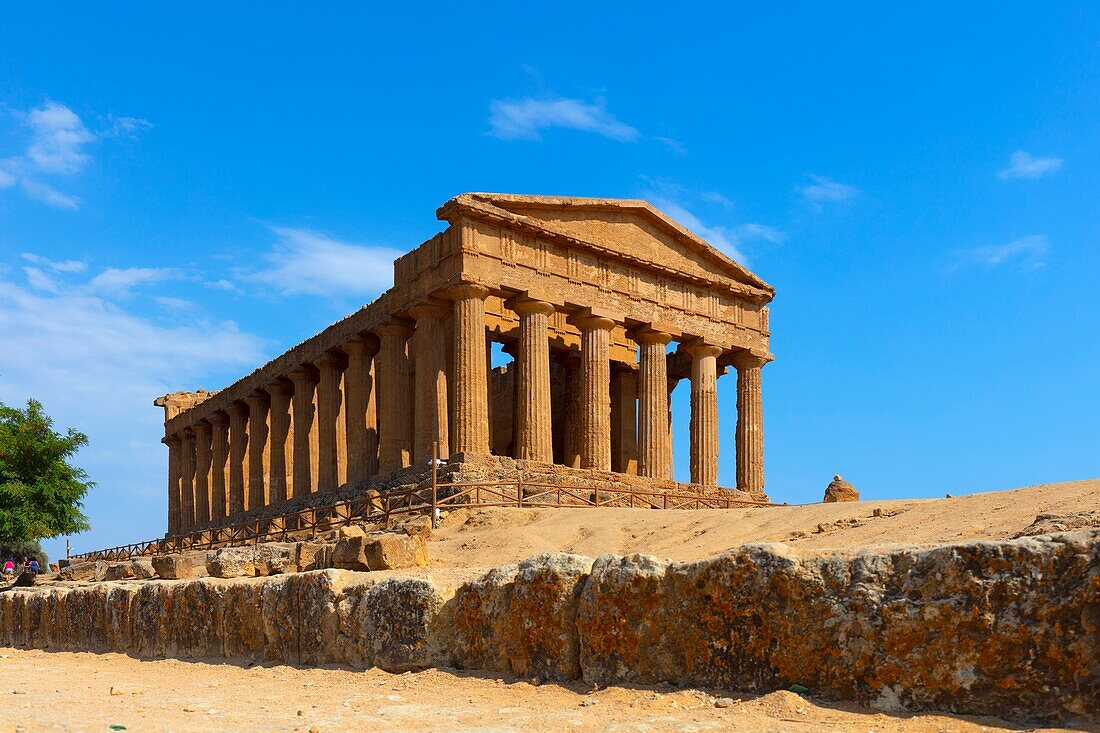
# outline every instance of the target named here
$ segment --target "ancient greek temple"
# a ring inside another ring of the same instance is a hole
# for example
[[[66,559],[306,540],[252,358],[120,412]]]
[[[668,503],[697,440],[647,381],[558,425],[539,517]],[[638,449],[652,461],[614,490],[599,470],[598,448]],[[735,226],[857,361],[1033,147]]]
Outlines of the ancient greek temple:
[[[348,487],[385,486],[430,461],[435,443],[443,459],[505,465],[661,487],[673,483],[670,393],[682,379],[690,379],[690,482],[685,490],[716,490],[721,445],[735,445],[737,491],[764,499],[761,367],[770,360],[768,310],[775,289],[645,201],[470,193],[448,200],[436,213],[448,227],[394,262],[394,286],[373,302],[220,391],[176,392],[155,401],[165,410],[165,444],[169,447],[168,532],[174,534],[225,524],[250,513]],[[719,377],[736,369],[736,414],[719,424],[717,392]],[[514,360],[505,366],[490,366],[494,341]]]

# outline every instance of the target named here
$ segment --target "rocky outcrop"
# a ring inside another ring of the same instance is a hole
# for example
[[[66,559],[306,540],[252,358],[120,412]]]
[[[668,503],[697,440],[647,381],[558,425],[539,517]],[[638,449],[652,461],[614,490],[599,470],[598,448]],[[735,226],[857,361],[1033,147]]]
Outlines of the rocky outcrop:
[[[834,476],[833,480],[826,488],[822,503],[851,502],[859,501],[860,497],[859,493],[851,484],[846,481],[839,474]]]
[[[1100,708],[1100,530],[1001,542],[979,542],[926,549],[901,547],[849,556],[801,556],[784,545],[749,545],[701,562],[672,563],[645,556],[585,558],[556,552],[497,569],[459,588],[450,599],[429,580],[325,570],[257,578],[105,583],[0,592],[0,643],[51,649],[124,652],[144,657],[214,658],[314,665],[380,666],[394,671],[441,665],[595,684],[671,682],[678,685],[761,692],[801,685],[820,697],[851,700],[892,711],[929,709],[1022,719],[1098,719]]]
[[[1015,535],[1016,538],[1027,537],[1092,528],[1100,528],[1100,511],[1082,511],[1066,513],[1046,513],[1037,515],[1033,523]]]

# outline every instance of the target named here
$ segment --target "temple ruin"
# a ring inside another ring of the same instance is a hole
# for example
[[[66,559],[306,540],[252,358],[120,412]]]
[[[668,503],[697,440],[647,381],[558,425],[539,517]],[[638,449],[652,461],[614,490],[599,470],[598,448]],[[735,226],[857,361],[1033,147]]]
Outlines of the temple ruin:
[[[494,457],[513,459],[507,466],[660,487],[716,492],[720,443],[717,380],[732,367],[736,372],[736,486],[733,490],[764,500],[761,368],[770,360],[767,306],[775,289],[644,201],[470,193],[448,200],[436,214],[450,226],[394,262],[394,286],[374,301],[219,392],[172,393],[155,401],[165,410],[165,444],[169,447],[168,534],[228,524],[234,518],[346,487],[378,484],[429,463],[435,444],[449,463],[494,466]],[[690,486],[673,484],[670,394],[681,379],[690,379]],[[505,367],[490,367],[494,341],[515,360]]]

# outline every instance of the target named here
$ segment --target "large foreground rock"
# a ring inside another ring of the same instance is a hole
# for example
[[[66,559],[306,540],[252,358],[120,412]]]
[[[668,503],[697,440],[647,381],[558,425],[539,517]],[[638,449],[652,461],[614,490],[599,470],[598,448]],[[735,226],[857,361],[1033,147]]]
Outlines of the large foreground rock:
[[[1100,719],[1100,530],[1001,542],[979,542],[925,549],[901,547],[849,556],[802,556],[783,545],[749,545],[701,562],[672,563],[641,555],[588,558],[558,553],[493,570],[447,597],[429,580],[329,570],[254,578],[134,582],[14,589],[0,593],[0,643],[49,649],[123,652],[143,657],[220,658],[249,662],[378,666],[393,670],[445,665],[598,684],[671,682],[679,685],[762,692],[802,685],[816,696],[855,701],[891,711],[928,709],[1026,719]]]
[[[428,550],[423,536],[411,536],[405,533],[387,532],[367,535],[355,535],[343,537],[336,542],[332,551],[332,563],[335,568],[365,571],[390,570],[426,566],[428,562]]]
[[[206,574],[206,557],[205,553],[190,552],[182,554],[173,554],[153,556],[151,562],[158,577],[166,579],[185,579],[197,577]]]

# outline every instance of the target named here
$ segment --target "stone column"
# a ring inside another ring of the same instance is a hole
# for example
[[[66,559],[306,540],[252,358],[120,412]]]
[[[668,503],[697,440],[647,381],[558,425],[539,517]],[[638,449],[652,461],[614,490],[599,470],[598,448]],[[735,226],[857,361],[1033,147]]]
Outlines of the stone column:
[[[267,487],[268,505],[277,505],[288,500],[292,477],[292,458],[293,450],[290,408],[293,390],[291,384],[280,380],[264,387],[269,396],[269,423]]]
[[[217,521],[223,519],[228,515],[228,489],[229,429],[229,418],[226,413],[219,411],[213,413],[207,418],[212,426],[212,452],[210,485],[211,503],[211,521]]]
[[[318,457],[317,480],[317,491],[327,491],[337,488],[339,481],[340,433],[338,426],[342,396],[340,392],[340,376],[343,366],[343,360],[337,354],[326,352],[314,362],[319,371],[319,380],[317,390],[317,445]]]
[[[477,284],[462,284],[449,290],[448,295],[453,298],[454,362],[452,448],[454,452],[475,455],[488,455],[490,451],[490,438],[488,412],[488,398],[484,301],[489,289]]]
[[[376,361],[376,374],[378,381],[379,469],[380,473],[389,473],[411,465],[411,418],[408,370],[407,341],[411,331],[407,326],[397,323],[387,323],[376,328],[375,333],[379,336],[380,346]]]
[[[167,531],[168,535],[174,535],[180,533],[181,523],[181,441],[176,435],[167,435],[161,440],[168,448],[168,522]]]
[[[581,448],[583,441],[581,425],[582,401],[581,360],[578,351],[555,352],[555,358],[561,369],[564,384],[561,388],[561,398],[562,404],[558,406],[560,432],[562,433],[562,465],[573,468],[581,468]]]
[[[195,437],[195,462],[194,485],[196,525],[206,526],[211,520],[210,482],[212,458],[212,433],[211,424],[205,421],[199,421],[193,426]]]
[[[671,470],[671,455],[666,347],[672,335],[651,329],[643,329],[630,334],[639,346],[639,393],[638,416],[639,452],[639,475],[655,478],[669,479]]]
[[[553,449],[548,328],[549,318],[555,307],[550,303],[529,298],[521,298],[509,302],[509,306],[520,316],[520,335],[516,360],[517,378],[515,454],[516,458],[548,463],[553,463]]]
[[[317,440],[314,398],[317,382],[317,377],[313,370],[306,366],[293,371],[287,375],[293,384],[292,415],[293,446],[292,455],[292,493],[295,498],[309,495],[316,490]]]
[[[581,331],[582,352],[581,359],[581,467],[605,471],[611,471],[610,431],[610,381],[609,334],[615,323],[608,318],[592,315],[582,315],[571,320]]]
[[[226,408],[230,421],[229,429],[230,437],[229,468],[229,511],[230,515],[244,511],[246,506],[245,498],[249,465],[248,412],[248,406],[238,402],[233,402]]]
[[[447,458],[449,448],[445,343],[442,320],[448,311],[441,304],[433,301],[417,306],[409,311],[416,321],[416,330],[414,338],[415,358],[415,403],[413,461],[417,464],[425,463],[431,459],[433,442],[438,441],[440,457]]]
[[[195,463],[195,448],[194,433],[191,428],[186,428],[180,433],[181,439],[180,465],[181,477],[181,530],[185,532],[193,530],[196,516],[195,511],[194,483]]]
[[[613,362],[611,372],[611,470],[626,474],[637,475],[638,465],[637,440],[637,389],[638,375],[630,366],[621,362]]]
[[[364,480],[377,473],[377,435],[372,397],[374,390],[372,370],[372,359],[379,349],[378,339],[372,335],[344,343],[341,348],[348,355],[348,363],[344,375],[344,401],[347,418],[346,423],[347,478],[349,482]]]
[[[736,470],[737,489],[752,493],[762,493],[765,485],[764,468],[763,413],[762,401],[761,370],[767,359],[743,350],[735,356],[733,363],[738,372],[737,387]]]
[[[695,341],[684,348],[692,356],[691,371],[691,381],[690,464],[691,482],[705,486],[716,486],[719,448],[716,379],[716,357],[722,352],[721,348],[701,341]]]
[[[249,409],[248,448],[248,469],[245,487],[245,509],[249,511],[266,506],[268,502],[267,480],[269,456],[268,449],[269,428],[268,424],[269,396],[266,391],[256,390],[248,394],[245,399]]]

